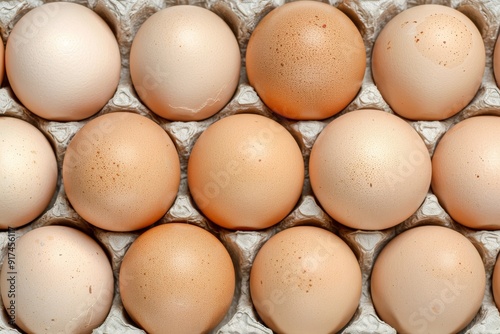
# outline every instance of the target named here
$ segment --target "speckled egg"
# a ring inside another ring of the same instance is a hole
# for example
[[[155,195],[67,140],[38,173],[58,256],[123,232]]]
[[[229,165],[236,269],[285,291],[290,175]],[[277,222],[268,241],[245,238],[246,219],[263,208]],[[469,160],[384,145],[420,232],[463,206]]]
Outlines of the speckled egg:
[[[122,300],[126,310],[132,319],[149,333],[165,333],[166,328],[171,333],[207,333],[219,324],[229,310],[235,289],[235,273],[231,257],[223,245],[214,235],[197,226],[180,223],[170,223],[151,228],[136,239],[125,254],[120,270],[119,285]]]
[[[406,118],[414,120],[440,120],[448,118],[462,110],[473,98],[480,87],[485,69],[485,47],[480,33],[472,21],[462,13],[448,6],[426,4],[413,7],[402,12],[389,21],[380,33],[374,45],[372,59],[372,70],[375,83],[385,100],[397,114]]]
[[[329,231],[314,226],[299,226],[283,230],[272,237],[264,244],[257,254],[252,267],[250,278],[251,297],[258,314],[267,326],[277,333],[317,333],[335,333],[348,323],[357,308],[361,294],[361,271],[355,255],[344,241]]]
[[[362,37],[353,22],[342,12],[333,6],[325,3],[312,1],[298,1],[287,3],[274,9],[260,21],[250,37],[246,53],[246,68],[249,81],[265,104],[276,113],[292,119],[323,119],[338,113],[352,101],[360,89],[366,68],[366,53]]]
[[[131,112],[116,112],[100,116],[87,123],[72,139],[67,148],[63,163],[63,184],[70,203],[80,216],[95,226],[112,231],[131,231],[151,225],[162,217],[172,205],[176,197],[180,182],[180,163],[176,148],[169,136],[159,125],[148,118]]]
[[[76,229],[63,226],[45,226],[30,231],[18,238],[15,231],[10,231],[8,235],[7,253],[2,266],[0,288],[2,299],[8,318],[24,331],[30,333],[72,333],[89,334],[103,322],[110,309],[114,294],[114,279],[110,263],[105,253],[98,243],[86,234]]]
[[[412,215],[422,204],[429,189],[432,170],[430,156],[424,143],[417,132],[407,122],[392,114],[377,110],[366,109],[349,112],[335,119],[323,129],[313,146],[310,157],[309,170],[312,189],[317,199],[328,214],[340,223],[356,229],[377,230],[384,229],[397,225]]]
[[[500,116],[477,116],[462,121],[458,123],[445,133],[438,143],[432,159],[433,174],[432,179],[432,189],[441,204],[454,220],[466,226],[477,229],[500,229],[500,208],[499,204],[500,194]]]

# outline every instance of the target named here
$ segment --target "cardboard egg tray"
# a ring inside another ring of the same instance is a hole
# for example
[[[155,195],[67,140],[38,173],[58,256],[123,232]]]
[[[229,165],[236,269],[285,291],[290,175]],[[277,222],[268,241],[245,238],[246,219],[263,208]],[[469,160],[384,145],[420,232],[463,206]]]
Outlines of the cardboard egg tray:
[[[217,235],[231,254],[236,272],[237,285],[232,305],[224,319],[213,332],[230,334],[243,333],[273,333],[259,318],[252,305],[249,289],[249,274],[254,257],[261,246],[274,234],[289,227],[306,224],[320,226],[336,233],[350,245],[359,260],[363,277],[362,296],[356,313],[341,333],[396,333],[394,329],[378,318],[371,300],[369,284],[371,269],[376,257],[385,244],[400,232],[419,225],[434,224],[451,227],[468,237],[478,249],[483,259],[487,275],[487,284],[482,306],[472,322],[464,329],[462,333],[500,333],[500,314],[494,303],[491,288],[491,276],[500,246],[500,231],[474,231],[455,223],[440,205],[430,190],[422,206],[408,219],[395,227],[382,231],[361,231],[347,228],[332,220],[322,209],[313,195],[308,176],[308,161],[311,149],[318,135],[333,118],[320,121],[292,121],[276,116],[263,103],[248,82],[245,70],[245,58],[246,46],[252,31],[263,16],[286,1],[275,0],[78,0],[75,1],[90,8],[107,21],[114,32],[119,43],[122,59],[121,79],[115,94],[98,114],[81,122],[58,122],[44,120],[26,110],[15,97],[6,79],[0,91],[0,115],[17,117],[33,124],[49,138],[55,150],[59,168],[58,186],[52,202],[43,214],[29,224],[15,231],[18,237],[32,229],[47,225],[62,224],[79,228],[98,240],[108,252],[115,274],[115,293],[112,308],[104,323],[93,333],[145,333],[128,318],[121,302],[118,289],[118,271],[126,250],[142,231],[130,232],[110,232],[93,227],[82,219],[69,204],[61,179],[61,169],[66,147],[76,132],[91,119],[106,113],[120,111],[131,111],[148,117],[159,123],[175,142],[181,161],[181,184],[174,204],[158,223],[183,222],[198,225]],[[281,223],[262,231],[231,231],[220,228],[203,217],[189,193],[186,174],[188,157],[197,138],[212,123],[226,116],[245,112],[257,113],[276,120],[288,129],[299,143],[306,166],[306,177],[301,198],[292,212]],[[238,40],[242,57],[242,67],[239,86],[230,102],[218,113],[207,120],[195,122],[171,122],[154,115],[139,99],[131,82],[129,68],[130,47],[137,30],[147,18],[164,7],[177,4],[191,4],[206,7],[222,17],[232,29]],[[440,137],[454,124],[468,117],[483,114],[500,115],[500,92],[495,83],[492,66],[492,55],[500,24],[500,4],[487,0],[437,0],[432,2],[456,8],[468,16],[478,27],[483,37],[487,54],[487,63],[481,87],[472,102],[457,115],[444,121],[416,121],[410,123],[422,137],[431,155]],[[393,112],[382,98],[373,81],[370,67],[372,46],[379,32],[390,19],[404,9],[425,3],[425,0],[331,0],[330,4],[337,7],[349,16],[359,28],[366,46],[367,67],[362,88],[356,97],[341,114],[361,108],[373,108]],[[26,12],[46,1],[23,0],[0,2],[0,31],[4,44],[15,24]],[[0,333],[20,333],[17,329],[11,327],[5,311],[0,313]],[[6,253],[7,231],[1,231],[0,236],[2,254]]]

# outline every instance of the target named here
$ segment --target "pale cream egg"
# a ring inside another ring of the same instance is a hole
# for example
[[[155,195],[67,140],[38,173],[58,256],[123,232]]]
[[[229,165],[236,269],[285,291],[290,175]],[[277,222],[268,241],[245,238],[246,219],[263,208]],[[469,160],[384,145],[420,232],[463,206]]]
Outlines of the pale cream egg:
[[[74,228],[62,226],[46,226],[31,230],[17,239],[16,231],[8,233],[7,253],[4,259],[0,276],[0,289],[3,303],[10,321],[16,323],[24,332],[49,334],[56,333],[70,333],[89,334],[102,323],[107,316],[114,296],[114,280],[111,265],[104,251],[98,243],[86,234]]]
[[[82,120],[98,112],[115,93],[120,77],[121,62],[118,44],[112,31],[103,19],[90,9],[82,5],[68,2],[50,2],[32,9],[19,20],[10,33],[6,46],[5,58],[7,75],[13,91],[25,107],[38,116],[51,120],[64,121]]]
[[[56,157],[50,143],[42,132],[28,122],[12,117],[0,117],[0,229],[5,229],[9,227],[17,227],[27,224],[44,212],[53,197],[57,185],[58,171]]]
[[[231,29],[219,16],[207,9],[191,5],[176,5],[161,10],[150,17],[142,24],[133,41],[130,54],[130,71],[134,87],[141,100],[155,113],[169,120],[190,121],[205,119],[220,111],[229,101],[236,90],[239,80],[241,64],[239,45]]]

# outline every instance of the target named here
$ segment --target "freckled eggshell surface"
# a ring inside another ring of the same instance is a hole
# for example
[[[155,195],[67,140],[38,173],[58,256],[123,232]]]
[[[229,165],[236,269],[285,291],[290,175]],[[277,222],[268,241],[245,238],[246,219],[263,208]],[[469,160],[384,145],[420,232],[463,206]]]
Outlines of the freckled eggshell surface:
[[[30,333],[90,333],[104,321],[110,309],[114,294],[114,282],[112,269],[108,259],[102,248],[90,237],[76,229],[63,226],[45,226],[29,231],[15,242],[14,270],[16,273],[13,281],[7,256],[2,266],[0,288],[3,303],[7,309],[10,305],[12,299],[15,303],[15,322],[23,330]],[[9,292],[15,294],[15,298],[9,298]]]
[[[384,99],[398,115],[414,120],[441,120],[452,116],[465,107],[474,97],[480,86],[485,68],[485,47],[480,33],[472,21],[462,13],[450,7],[438,5],[418,5],[402,12],[389,21],[380,33],[374,45],[372,59],[372,68],[374,81]]]
[[[315,142],[310,155],[309,170],[312,189],[320,203],[329,215],[340,223],[353,228],[371,230],[385,229],[397,225],[414,213],[423,202],[430,186],[432,166],[430,156],[424,143],[417,132],[407,123],[397,116],[378,110],[365,109],[350,112],[335,119],[324,128]]]
[[[445,208],[452,218],[463,225],[477,229],[500,229],[500,116],[475,116],[462,121],[453,126],[439,141],[435,150],[432,161],[433,170],[432,183],[432,189],[438,199],[440,204]]]
[[[29,123],[13,117],[0,117],[0,229],[5,229],[9,227],[18,227],[29,223],[43,212],[49,204],[56,189],[58,173],[58,169],[55,154],[47,138],[35,127]]]
[[[82,120],[98,112],[109,100],[113,95],[119,82],[121,65],[120,55],[118,44],[112,31],[102,18],[90,9],[78,4],[63,2],[52,2],[36,7],[23,16],[14,27],[8,39],[6,47],[6,71],[13,91],[26,108],[38,116],[51,120],[65,121]]]
[[[210,220],[223,227],[231,229],[254,230],[266,228],[279,222],[294,208],[301,194],[304,180],[304,164],[300,148],[294,138],[282,125],[264,116],[252,114],[239,114],[226,117],[214,123],[203,132],[194,145],[188,163],[188,182],[190,191],[197,205]]]
[[[333,233],[317,227],[307,226],[299,226],[290,228],[278,233],[269,239],[258,252],[253,264],[250,279],[251,296],[255,307],[265,324],[278,333],[316,333],[335,333],[347,324],[357,309],[361,294],[361,272],[357,259],[347,244]]]
[[[136,230],[150,225],[161,218],[172,205],[176,197],[180,182],[180,163],[176,148],[167,133],[157,124],[148,118],[134,113],[124,112],[116,112],[99,116],[88,123],[75,135],[68,146],[63,163],[63,181],[66,193],[73,208],[88,222],[98,227],[112,231],[127,231]]]
[[[366,66],[366,52],[362,38],[354,23],[338,9],[328,4],[310,1],[298,1],[284,4],[273,10],[260,21],[250,37],[246,54],[246,68],[249,81],[265,104],[276,113],[292,119],[324,119],[338,113],[354,99],[361,86]]]
[[[422,226],[405,231],[390,241],[382,250],[375,261],[371,278],[371,294],[377,314],[400,333],[457,333],[472,320],[480,308],[485,289],[486,277],[484,265],[480,255],[472,243],[461,234],[449,228],[438,226]]]
[[[130,55],[130,67],[133,84],[141,100],[156,114],[169,120],[190,121],[208,118],[223,108],[229,101],[236,90],[239,79],[241,63],[239,45],[229,26],[219,17],[208,9],[189,5],[177,5],[162,10],[149,17],[142,25],[134,39]]]
[[[235,271],[229,254],[223,245],[214,235],[199,227],[182,223],[170,223],[157,226],[147,231],[136,239],[125,254],[120,270],[120,290],[123,304],[130,317],[149,333],[165,333],[166,328],[171,333],[207,333],[221,321],[231,305],[235,287]]]

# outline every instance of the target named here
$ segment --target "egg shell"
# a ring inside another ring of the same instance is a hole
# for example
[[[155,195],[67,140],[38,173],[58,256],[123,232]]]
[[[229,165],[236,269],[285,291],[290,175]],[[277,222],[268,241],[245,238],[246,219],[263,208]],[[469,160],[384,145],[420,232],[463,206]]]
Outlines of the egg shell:
[[[318,137],[311,151],[309,166],[311,185],[315,195],[328,214],[340,223],[353,228],[372,230],[384,229],[397,225],[414,213],[423,202],[429,189],[431,178],[431,160],[424,143],[415,130],[402,119],[392,114],[377,110],[365,109],[351,112],[338,117],[326,126]]]
[[[288,3],[271,11],[258,23],[249,40],[246,55],[246,68],[249,81],[267,106],[280,115],[294,119],[324,119],[338,113],[352,101],[360,89],[366,66],[365,49],[361,35],[352,21],[338,9],[325,3],[310,1],[298,1]]]
[[[72,206],[85,220],[94,225],[112,231],[127,231],[136,230],[151,225],[162,217],[172,205],[176,197],[180,182],[180,162],[175,146],[166,132],[157,124],[147,117],[128,112],[117,112],[99,116],[88,123],[74,136],[67,149],[63,164],[63,180],[66,193]]]
[[[58,169],[55,154],[47,138],[36,127],[25,121],[11,117],[0,117],[0,229],[6,229],[10,227],[15,228],[26,224],[38,217],[47,207],[51,201],[56,190],[58,174]]]
[[[223,227],[231,229],[247,230],[267,228],[282,220],[295,206],[301,194],[304,178],[304,164],[301,152],[294,138],[281,124],[260,115],[248,114],[231,115],[214,123],[203,132],[194,145],[188,163],[188,182],[190,191],[197,205],[210,220]]]
[[[250,281],[251,296],[254,306],[265,324],[278,333],[336,333],[347,324],[357,309],[361,293],[361,271],[355,255],[344,241],[329,231],[314,226],[298,226],[281,231],[269,239],[258,252],[252,266]]]
[[[200,227],[179,223],[171,223],[157,226],[147,231],[136,239],[126,253],[120,268],[120,290],[123,304],[131,318],[149,333],[164,333],[167,329],[168,333],[205,333],[211,330],[221,321],[231,305],[235,287],[235,274],[233,264],[228,252],[216,237]]]
[[[378,89],[391,108],[402,117],[414,120],[442,120],[450,117],[462,110],[473,98],[479,89],[485,69],[485,47],[480,33],[472,21],[462,13],[448,6],[426,4],[413,7],[402,12],[389,21],[380,33],[373,47],[372,64],[373,77]]]
[[[500,229],[500,208],[499,204],[500,194],[500,141],[500,116],[478,116],[461,121],[451,128],[439,141],[432,159],[433,174],[432,181],[432,189],[447,212],[458,222],[466,226],[477,229]]]
[[[30,333],[90,333],[104,321],[110,309],[114,294],[114,279],[110,263],[104,251],[91,237],[76,229],[63,226],[45,226],[33,230],[16,239],[16,231],[9,231],[9,253],[2,266],[0,288],[3,303],[9,314],[13,316],[16,324],[23,330]]]
[[[155,113],[169,120],[187,121],[200,120],[210,117],[224,107],[234,94],[239,81],[241,62],[238,42],[228,25],[219,17],[209,10],[197,6],[179,5],[164,9],[151,16],[142,25],[134,39],[130,54],[130,70],[134,87],[143,102]]]
[[[51,2],[35,8],[26,14],[17,22],[8,39],[5,53],[6,69],[10,84],[17,97],[30,111],[39,116],[50,120],[65,121],[82,120],[98,112],[113,95],[119,83],[121,63],[118,44],[111,30],[104,20],[91,10],[81,5],[67,2]]]
[[[480,308],[485,289],[486,277],[483,261],[473,244],[461,234],[451,229],[440,226],[421,226],[406,231],[397,236],[387,244],[376,259],[371,276],[371,294],[376,311],[383,321],[388,323],[401,333],[457,333],[470,323]]]

